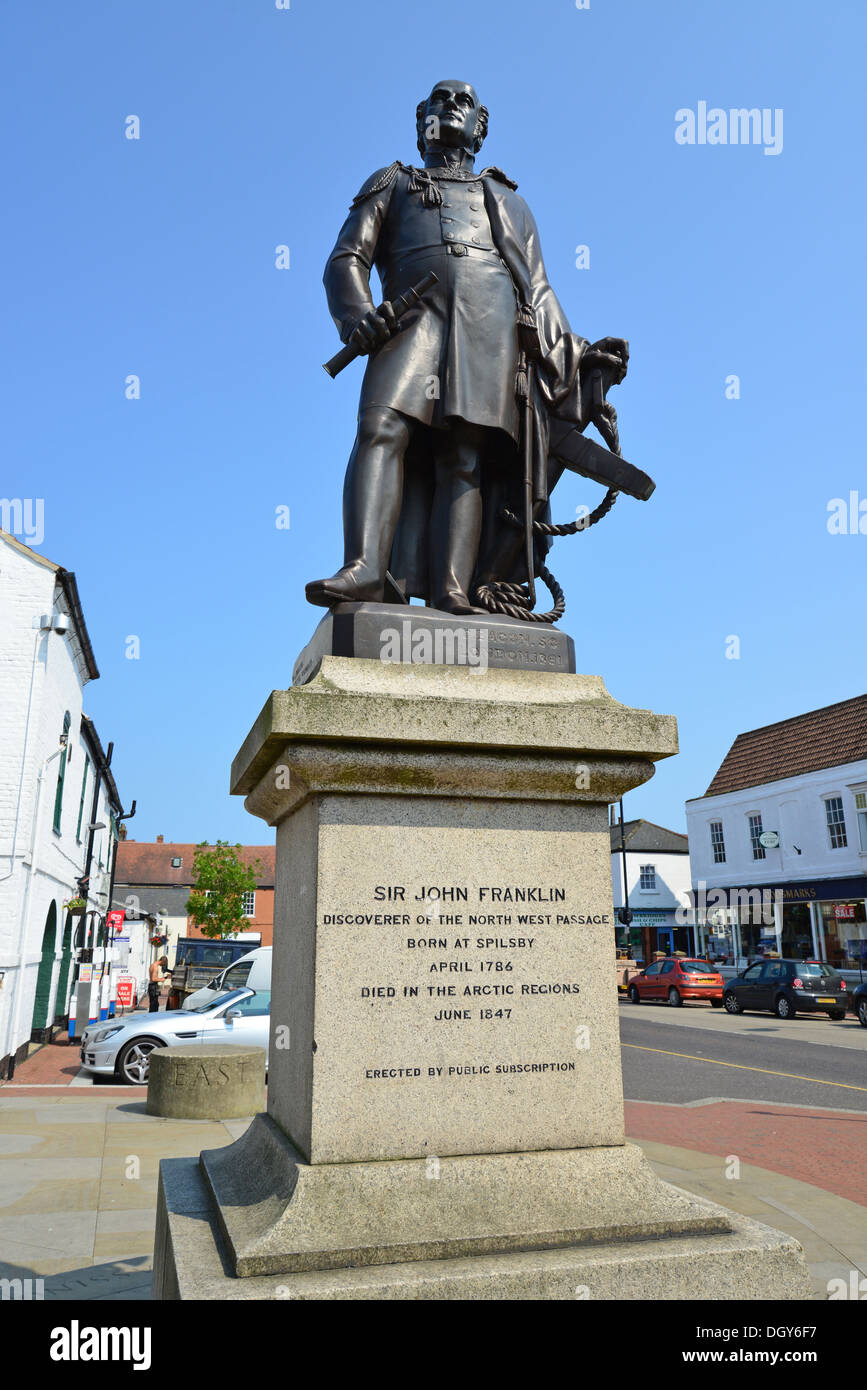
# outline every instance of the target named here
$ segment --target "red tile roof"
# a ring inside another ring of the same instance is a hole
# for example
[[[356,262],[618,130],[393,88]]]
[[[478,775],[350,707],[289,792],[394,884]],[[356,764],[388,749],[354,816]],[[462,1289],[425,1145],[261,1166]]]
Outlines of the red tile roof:
[[[193,882],[193,865],[196,844],[158,843],[147,843],[129,840],[118,841],[117,865],[115,879],[117,885],[132,886],[191,886]],[[262,867],[262,874],[257,880],[257,888],[273,888],[275,881],[275,845],[267,845],[242,847],[240,858],[247,864],[260,859]],[[175,869],[171,863],[172,858],[181,858],[181,865]]]
[[[738,735],[707,789],[706,797],[867,759],[867,695],[860,696]]]

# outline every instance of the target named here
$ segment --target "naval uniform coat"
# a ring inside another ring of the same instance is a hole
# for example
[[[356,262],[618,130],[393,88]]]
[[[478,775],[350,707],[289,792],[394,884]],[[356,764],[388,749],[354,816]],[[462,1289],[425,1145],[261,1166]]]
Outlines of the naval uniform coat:
[[[581,425],[580,360],[588,342],[573,334],[545,271],[535,219],[513,183],[495,167],[454,179],[440,169],[417,169],[397,163],[375,172],[356,197],[326,266],[324,280],[329,308],[344,343],[360,319],[375,306],[370,287],[370,271],[376,267],[385,298],[392,300],[433,268],[439,281],[400,321],[399,330],[367,360],[358,410],[385,404],[435,430],[457,417],[489,429],[483,464],[483,529],[476,578],[520,579],[520,537],[499,517],[504,504],[523,514],[522,467],[518,451],[522,417],[515,395],[520,333],[525,348],[532,343],[535,368],[533,426],[534,494],[538,516],[548,499],[548,413]],[[427,599],[427,535],[433,479],[429,430],[417,431],[406,458],[403,506],[389,568],[408,594]]]

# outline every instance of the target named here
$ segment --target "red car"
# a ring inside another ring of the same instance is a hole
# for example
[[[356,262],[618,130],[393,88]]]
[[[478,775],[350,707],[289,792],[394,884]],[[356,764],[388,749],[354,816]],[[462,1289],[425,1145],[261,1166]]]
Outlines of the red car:
[[[666,1000],[671,1007],[678,1007],[686,1000],[709,1000],[713,1008],[721,1008],[723,1001],[723,978],[716,968],[707,961],[694,958],[679,958],[671,957],[655,962],[631,979],[628,990],[629,998],[634,1005],[649,1000]]]

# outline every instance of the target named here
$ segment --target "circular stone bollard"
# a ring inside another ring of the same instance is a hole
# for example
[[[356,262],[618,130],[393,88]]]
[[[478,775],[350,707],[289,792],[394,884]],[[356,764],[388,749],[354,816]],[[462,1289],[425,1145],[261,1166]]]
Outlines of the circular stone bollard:
[[[146,1113],[165,1117],[214,1120],[244,1117],[265,1111],[265,1050],[260,1047],[224,1044],[203,1045],[181,1045],[156,1049],[150,1054]]]

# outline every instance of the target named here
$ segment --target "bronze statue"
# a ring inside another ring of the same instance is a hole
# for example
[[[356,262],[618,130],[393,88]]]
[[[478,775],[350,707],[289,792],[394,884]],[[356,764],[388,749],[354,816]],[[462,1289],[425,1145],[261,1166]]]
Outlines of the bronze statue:
[[[330,310],[347,350],[326,367],[336,373],[351,355],[367,354],[355,440],[344,486],[344,564],[333,577],[307,584],[308,601],[329,607],[343,601],[408,602],[411,595],[448,614],[496,611],[547,622],[561,616],[561,593],[551,614],[532,613],[537,573],[560,593],[543,563],[551,536],[584,528],[549,526],[549,494],[566,467],[604,483],[609,489],[601,515],[621,490],[646,499],[653,481],[620,458],[615,417],[605,392],[627,374],[628,344],[610,337],[593,344],[573,333],[546,276],[536,224],[515,183],[496,167],[473,169],[488,128],[488,113],[470,84],[450,79],[438,83],[416,112],[421,168],[396,162],[372,175],[357,194],[326,266],[324,281]],[[376,266],[385,300],[375,308],[369,274]],[[604,448],[582,434],[592,419],[610,448]]]

